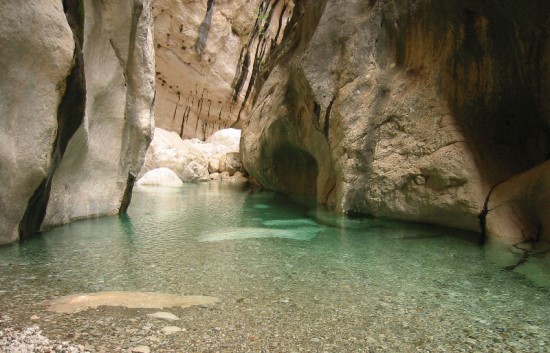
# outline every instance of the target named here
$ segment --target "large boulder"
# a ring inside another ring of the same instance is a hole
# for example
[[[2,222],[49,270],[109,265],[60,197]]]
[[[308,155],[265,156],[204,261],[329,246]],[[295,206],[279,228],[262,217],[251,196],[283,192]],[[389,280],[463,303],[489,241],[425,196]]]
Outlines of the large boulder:
[[[544,162],[550,151],[550,88],[550,31],[548,24],[549,2],[541,0],[519,7],[514,1],[386,1],[327,0],[297,3],[294,12],[304,16],[293,17],[278,52],[265,60],[265,67],[274,68],[262,74],[266,78],[249,121],[244,124],[241,151],[245,169],[263,186],[280,191],[310,195],[344,213],[355,213],[437,224],[472,230],[480,230],[478,215],[492,185],[529,170]],[[494,225],[508,216],[495,213],[489,223],[492,235],[510,233]],[[545,224],[538,209],[529,224]],[[529,177],[515,179],[514,183],[526,183]],[[513,237],[522,238],[521,232],[513,231]],[[540,233],[549,236],[550,229],[544,228]],[[500,196],[504,184],[496,190]],[[549,199],[543,196],[537,205]]]
[[[184,182],[207,181],[209,176],[208,169],[208,161],[203,152],[195,147],[196,144],[189,140],[182,140],[177,133],[167,131],[156,127],[153,139],[146,155],[145,162],[140,173],[140,177],[149,171],[161,167],[168,168],[174,171],[180,179]]]
[[[24,215],[31,197],[47,177],[51,162],[51,157],[57,129],[57,111],[65,91],[67,78],[73,66],[73,56],[75,44],[61,1],[39,0],[22,3],[17,0],[1,0],[0,5],[0,67],[4,68],[0,82],[0,245],[19,239],[19,225]]]
[[[211,155],[210,153],[208,157],[218,157],[223,154],[233,152],[239,152],[241,133],[240,129],[229,128],[227,129],[223,129],[216,132],[206,139],[206,143],[212,145]]]

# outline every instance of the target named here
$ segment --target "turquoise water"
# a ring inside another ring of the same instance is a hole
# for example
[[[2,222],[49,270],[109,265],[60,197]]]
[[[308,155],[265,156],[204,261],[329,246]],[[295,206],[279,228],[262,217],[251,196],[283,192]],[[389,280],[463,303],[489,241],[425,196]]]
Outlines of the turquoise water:
[[[219,326],[234,325],[236,318],[251,330],[257,330],[258,320],[271,328],[263,339],[284,342],[291,336],[323,351],[360,351],[371,344],[383,349],[450,351],[546,352],[550,339],[550,262],[548,253],[537,249],[523,264],[511,269],[522,257],[523,251],[505,244],[491,243],[484,247],[476,246],[476,234],[437,227],[369,219],[343,219],[313,205],[269,192],[251,192],[241,187],[220,183],[188,184],[181,188],[137,188],[127,218],[111,217],[78,222],[49,231],[39,237],[14,246],[0,248],[0,302],[6,297],[37,301],[62,295],[113,290],[152,291],[176,294],[215,296],[225,303],[218,316]]]

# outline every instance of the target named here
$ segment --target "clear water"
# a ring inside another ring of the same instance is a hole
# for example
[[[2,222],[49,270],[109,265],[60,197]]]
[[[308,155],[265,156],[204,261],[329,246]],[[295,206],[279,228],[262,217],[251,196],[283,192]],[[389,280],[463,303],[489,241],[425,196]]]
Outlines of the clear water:
[[[489,244],[484,248],[477,247],[475,234],[437,227],[369,219],[355,220],[343,219],[313,205],[269,192],[252,193],[240,187],[221,183],[189,184],[177,189],[143,188],[136,189],[127,218],[112,217],[78,222],[52,230],[35,239],[0,249],[0,300],[16,301],[20,297],[34,301],[76,293],[112,290],[153,291],[175,294],[215,296],[224,303],[216,319],[219,327],[240,325],[267,342],[281,342],[273,351],[284,351],[283,342],[302,343],[307,351],[341,351],[364,351],[365,347],[378,347],[379,351],[403,350],[450,351],[546,352],[550,343],[550,264],[548,252],[537,251],[514,270],[503,269],[520,261],[522,251],[504,244]]]

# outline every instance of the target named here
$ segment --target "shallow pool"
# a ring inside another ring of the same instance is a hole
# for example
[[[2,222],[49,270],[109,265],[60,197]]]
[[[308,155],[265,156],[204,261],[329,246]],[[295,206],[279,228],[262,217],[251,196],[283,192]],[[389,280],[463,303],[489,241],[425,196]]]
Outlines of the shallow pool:
[[[475,234],[437,227],[371,219],[344,219],[306,202],[269,192],[252,192],[241,187],[222,183],[188,184],[181,188],[137,188],[127,217],[111,217],[78,222],[49,231],[39,237],[14,246],[0,248],[0,306],[21,305],[63,295],[115,290],[143,291],[218,297],[223,304],[212,314],[201,314],[199,327],[212,327],[222,333],[213,349],[209,344],[203,351],[346,352],[384,351],[493,352],[546,352],[550,343],[550,261],[546,252],[537,250],[518,266],[524,252],[508,245],[493,242],[484,247],[477,246]],[[189,317],[183,324],[194,325]]]

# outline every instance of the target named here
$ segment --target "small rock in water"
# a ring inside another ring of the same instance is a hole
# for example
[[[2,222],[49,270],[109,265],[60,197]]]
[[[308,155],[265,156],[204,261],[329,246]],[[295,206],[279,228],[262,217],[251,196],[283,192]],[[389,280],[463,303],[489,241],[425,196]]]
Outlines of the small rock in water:
[[[169,326],[162,328],[161,331],[163,334],[168,335],[179,332],[183,331],[182,330],[180,327],[174,326]]]
[[[171,313],[167,312],[154,312],[156,313],[148,314],[147,315],[148,317],[166,320],[173,321],[179,320],[179,317]]]
[[[29,318],[32,320],[39,320],[40,318],[40,317],[36,315],[33,315]]]
[[[140,346],[132,348],[131,353],[150,353],[150,348],[147,346]]]

